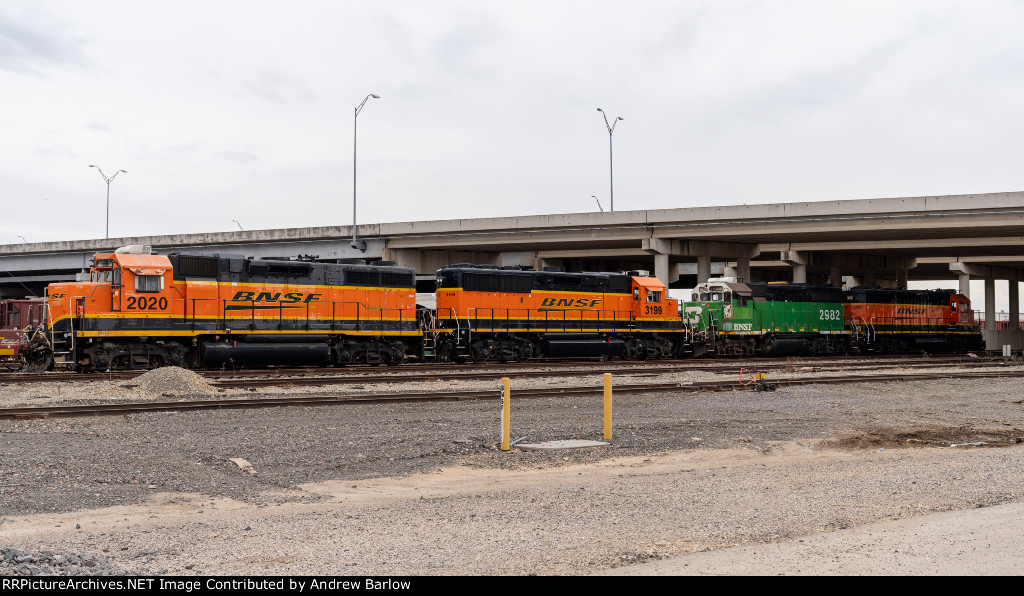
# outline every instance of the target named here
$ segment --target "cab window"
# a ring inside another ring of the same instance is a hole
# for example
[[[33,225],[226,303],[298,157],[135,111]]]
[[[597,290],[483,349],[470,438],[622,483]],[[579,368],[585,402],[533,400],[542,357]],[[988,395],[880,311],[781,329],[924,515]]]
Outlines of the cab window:
[[[138,292],[160,292],[163,288],[163,276],[155,275],[135,275],[135,290]]]
[[[648,291],[647,296],[647,302],[650,303],[660,302],[660,298],[661,292]]]
[[[701,296],[700,300],[703,301],[710,301],[710,294],[706,293],[703,293],[699,296]]]
[[[640,294],[640,289],[634,286],[633,291],[633,299],[635,300],[639,300]]]
[[[711,294],[711,300],[714,301],[722,301],[723,297],[722,293],[715,292]]]

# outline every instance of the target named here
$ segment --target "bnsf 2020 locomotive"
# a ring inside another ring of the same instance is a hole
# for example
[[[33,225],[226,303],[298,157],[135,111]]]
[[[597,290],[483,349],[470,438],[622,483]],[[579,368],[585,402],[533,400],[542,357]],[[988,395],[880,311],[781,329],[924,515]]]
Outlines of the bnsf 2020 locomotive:
[[[160,366],[213,367],[257,365],[319,365],[401,363],[408,360],[462,362],[502,361],[589,356],[647,359],[697,355],[822,354],[858,352],[957,351],[980,349],[983,344],[967,298],[949,290],[919,292],[873,288],[840,289],[802,285],[746,284],[722,279],[699,285],[690,301],[680,305],[660,281],[643,273],[573,273],[514,267],[455,265],[437,271],[436,307],[417,307],[414,270],[384,262],[374,265],[321,263],[310,260],[254,259],[233,255],[178,254],[154,255],[142,246],[97,254],[87,280],[49,285],[46,324],[24,349],[30,370],[57,365],[85,370],[142,369]]]
[[[89,281],[52,284],[48,287],[49,344],[54,363],[88,369],[132,368],[142,369],[166,365],[197,367],[236,364],[322,364],[400,362],[419,347],[422,336],[415,307],[415,275],[413,269],[389,266],[344,265],[283,260],[252,260],[240,256],[187,254],[153,255],[137,246],[95,255]],[[41,369],[51,363],[38,360],[31,364]]]

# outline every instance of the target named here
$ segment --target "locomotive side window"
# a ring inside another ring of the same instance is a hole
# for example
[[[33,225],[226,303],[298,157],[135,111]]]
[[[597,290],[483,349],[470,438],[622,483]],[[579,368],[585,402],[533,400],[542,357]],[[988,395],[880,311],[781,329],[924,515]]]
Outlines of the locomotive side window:
[[[661,302],[660,301],[661,292],[649,291],[647,295],[647,303]]]
[[[723,299],[723,294],[718,292],[715,292],[711,294],[711,300],[714,301],[722,301]]]
[[[692,293],[691,297],[691,301],[699,301],[700,299],[700,295],[697,293]]]
[[[163,277],[156,275],[136,275],[135,280],[135,290],[138,292],[160,292],[163,288]]]
[[[633,299],[638,301],[640,296],[640,292],[639,288],[635,287],[633,289]]]
[[[701,293],[700,298],[701,301],[710,301],[711,298],[709,293],[704,292],[706,293]]]

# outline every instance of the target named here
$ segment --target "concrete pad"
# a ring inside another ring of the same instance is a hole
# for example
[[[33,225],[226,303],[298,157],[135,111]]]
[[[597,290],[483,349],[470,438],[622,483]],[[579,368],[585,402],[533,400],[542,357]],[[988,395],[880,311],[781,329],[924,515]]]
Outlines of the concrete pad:
[[[514,446],[525,449],[544,450],[573,449],[578,448],[606,446],[610,444],[606,442],[582,440],[556,440],[533,444],[519,443]]]

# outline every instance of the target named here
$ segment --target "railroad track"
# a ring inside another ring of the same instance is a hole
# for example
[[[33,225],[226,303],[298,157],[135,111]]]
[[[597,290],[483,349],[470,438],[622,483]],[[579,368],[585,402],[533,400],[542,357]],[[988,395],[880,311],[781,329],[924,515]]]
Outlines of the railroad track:
[[[32,407],[0,408],[0,420],[37,419],[164,412],[180,412],[215,409],[250,409],[270,407],[344,405],[375,403],[429,402],[497,399],[500,395],[497,389],[484,390],[404,393],[346,396],[328,395],[277,396],[265,397],[125,403],[109,403]],[[1024,378],[1024,371],[1003,371],[920,373],[862,376],[785,378],[771,380],[770,385],[780,387],[799,385],[896,382],[959,378],[981,379],[992,378]],[[617,385],[614,389],[615,395],[646,393],[715,391],[749,391],[758,389],[755,383],[739,381],[733,382],[709,381],[705,382],[680,382]],[[603,395],[603,387],[561,387],[557,388],[512,388],[512,399]]]
[[[743,369],[763,372],[797,367],[820,371],[838,369],[844,370],[942,366],[953,365],[972,367],[1002,366],[1002,360],[955,357],[947,358],[905,358],[880,360],[875,357],[850,356],[841,358],[788,360],[721,361],[716,359],[655,361],[650,363],[585,361],[550,363],[510,363],[495,365],[453,366],[420,365],[382,370],[378,367],[350,367],[342,369],[271,369],[248,371],[193,371],[210,381],[211,385],[221,388],[235,388],[363,383],[397,383],[439,380],[487,380],[505,376],[532,377],[597,374],[607,372],[622,375],[664,374],[694,370],[702,372],[730,374]],[[90,373],[0,374],[0,383],[40,383],[57,382],[130,381],[145,371],[134,372]]]

